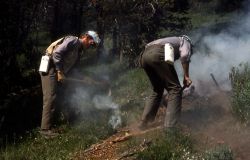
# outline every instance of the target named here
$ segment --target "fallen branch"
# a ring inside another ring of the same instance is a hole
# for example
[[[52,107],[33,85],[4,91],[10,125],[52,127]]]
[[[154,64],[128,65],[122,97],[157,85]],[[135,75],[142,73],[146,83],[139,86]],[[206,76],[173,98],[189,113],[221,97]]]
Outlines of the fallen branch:
[[[145,150],[146,149],[151,145],[152,141],[147,141],[145,138],[142,143],[138,146],[122,153],[120,157],[119,156],[118,160],[123,160],[121,159],[131,157],[133,156],[139,152],[141,152]]]
[[[129,134],[127,131],[124,136],[115,138],[115,139],[110,142],[115,143],[125,141],[132,137],[132,134]]]
[[[98,150],[96,149],[100,148],[100,146],[105,144],[105,142],[100,143],[91,145],[91,147],[83,151],[85,152],[82,153],[86,153],[89,152],[93,150]]]

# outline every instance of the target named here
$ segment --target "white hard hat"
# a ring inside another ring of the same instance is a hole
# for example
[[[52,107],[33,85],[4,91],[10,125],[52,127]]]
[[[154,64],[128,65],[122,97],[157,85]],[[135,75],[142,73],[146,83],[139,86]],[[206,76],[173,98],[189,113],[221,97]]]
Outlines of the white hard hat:
[[[87,31],[86,34],[93,38],[94,42],[98,45],[100,42],[101,41],[98,35],[95,31]]]

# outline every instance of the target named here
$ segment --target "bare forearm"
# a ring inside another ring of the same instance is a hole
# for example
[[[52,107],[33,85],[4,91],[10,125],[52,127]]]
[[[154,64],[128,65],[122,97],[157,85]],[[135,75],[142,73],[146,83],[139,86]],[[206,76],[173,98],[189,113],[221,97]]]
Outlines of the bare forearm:
[[[189,77],[189,62],[184,63],[186,62],[183,63],[182,61],[182,65],[184,74],[183,83],[184,87],[189,87],[192,83],[191,79]]]
[[[186,78],[190,77],[189,76],[189,62],[182,62],[183,71],[185,79]]]

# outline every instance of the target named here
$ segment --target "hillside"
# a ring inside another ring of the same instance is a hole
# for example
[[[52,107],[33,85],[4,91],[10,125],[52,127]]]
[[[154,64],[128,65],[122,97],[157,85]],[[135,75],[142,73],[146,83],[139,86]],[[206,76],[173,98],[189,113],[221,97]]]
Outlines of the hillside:
[[[201,97],[194,93],[184,95],[182,116],[181,119],[181,134],[189,136],[194,146],[193,151],[186,157],[182,157],[181,159],[189,158],[192,159],[198,159],[202,157],[206,157],[212,159],[219,159],[228,160],[226,159],[245,160],[250,159],[249,149],[248,145],[250,141],[249,137],[250,133],[250,128],[239,123],[233,116],[230,109],[229,97],[229,93],[225,92],[219,92],[219,91],[212,95],[205,97]],[[127,160],[136,159],[136,156],[141,152],[146,150],[152,146],[157,144],[157,141],[161,141],[162,138],[173,138],[170,136],[168,137],[164,136],[164,131],[162,127],[162,121],[163,122],[165,106],[162,105],[162,107],[159,111],[156,120],[150,129],[145,131],[141,131],[134,127],[135,124],[121,128],[112,136],[98,143],[92,145],[87,149],[79,151],[74,155],[72,159],[83,160],[95,160],[99,159],[114,160]],[[226,146],[230,150],[220,149]]]
[[[86,70],[91,71],[95,68],[97,74],[101,73],[117,75],[110,79],[114,82],[111,87],[111,93],[98,87],[92,86],[87,87],[81,84],[75,83],[66,95],[72,101],[63,101],[59,116],[57,129],[62,134],[55,139],[49,140],[45,139],[39,135],[38,128],[22,135],[14,135],[14,139],[1,139],[1,144],[7,145],[1,152],[2,159],[49,159],[53,160],[60,159],[101,159],[132,159],[137,157],[137,159],[154,159],[147,157],[154,156],[171,157],[177,160],[181,159],[186,160],[187,158],[200,159],[204,157],[209,160],[226,159],[246,160],[250,157],[248,149],[250,129],[235,118],[231,111],[231,91],[220,91],[214,83],[212,79],[208,79],[207,85],[198,86],[194,83],[195,89],[193,93],[188,90],[184,90],[181,120],[181,130],[175,135],[167,135],[161,127],[166,107],[162,106],[158,113],[156,120],[148,131],[142,132],[135,127],[140,118],[145,101],[149,93],[149,84],[146,76],[142,69],[133,69],[127,70],[116,63],[109,65],[102,65],[96,68],[91,67]],[[199,90],[205,90],[208,85],[211,90],[204,95],[197,94]],[[22,124],[22,120],[17,123]],[[159,160],[162,158],[154,157]],[[108,67],[113,70],[107,70]]]

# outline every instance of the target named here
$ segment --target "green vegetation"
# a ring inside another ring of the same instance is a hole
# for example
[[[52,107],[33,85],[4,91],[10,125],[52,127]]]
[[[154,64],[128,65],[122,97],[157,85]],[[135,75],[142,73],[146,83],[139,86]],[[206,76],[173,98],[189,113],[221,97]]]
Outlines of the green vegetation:
[[[139,120],[140,117],[144,106],[145,101],[145,97],[149,94],[150,86],[148,79],[145,74],[143,70],[144,69],[135,69],[127,71],[125,73],[119,76],[119,78],[115,81],[114,86],[116,88],[113,93],[115,96],[114,95],[114,100],[120,105],[123,112],[122,113],[123,122],[127,122],[124,125],[132,123]]]
[[[213,13],[204,13],[206,12],[202,13],[207,15],[203,15],[199,12],[189,12],[187,14],[190,19],[192,26],[193,29],[195,29],[206,26],[212,26],[218,23],[222,23],[226,22],[227,23],[232,21],[231,14],[226,14],[222,15]]]
[[[163,135],[158,136],[159,138],[147,149],[139,153],[138,154],[137,158],[140,160],[164,160],[168,159],[175,160],[183,160],[192,159],[192,160],[196,159],[198,160],[193,152],[191,139],[189,135],[185,135],[178,131],[174,131],[176,132],[166,132],[161,134]]]
[[[31,84],[31,81],[16,81],[16,79],[32,79],[36,74],[41,56],[48,44],[60,37],[67,35],[77,35],[89,29],[97,30],[103,39],[97,53],[99,57],[106,48],[107,53],[123,61],[123,59],[130,58],[129,65],[134,66],[133,60],[140,52],[146,43],[160,37],[174,35],[186,34],[193,30],[205,25],[213,25],[228,20],[226,15],[236,12],[239,12],[242,6],[242,0],[214,0],[210,1],[190,0],[169,0],[147,1],[142,0],[130,1],[118,1],[114,0],[108,1],[95,1],[97,0],[82,1],[78,0],[74,1],[65,1],[53,3],[48,0],[40,0],[34,1],[24,0],[20,4],[18,0],[6,1],[1,4],[3,13],[0,15],[6,15],[6,17],[0,19],[0,23],[2,27],[0,31],[1,38],[0,43],[0,62],[3,64],[0,70],[0,75],[5,78],[0,79],[0,96],[6,99],[6,93],[16,92],[20,89],[25,89],[27,84],[35,85],[39,84],[38,79]]]
[[[154,132],[154,136],[152,137],[157,137],[149,147],[141,152],[140,151],[137,155],[137,159],[140,160],[167,160],[165,159],[174,160],[233,160],[233,154],[229,147],[228,147],[224,145],[220,145],[210,149],[204,151],[200,151],[198,152],[193,146],[194,142],[190,135],[184,133],[180,131],[175,131],[173,132],[162,132],[158,135]]]
[[[220,145],[222,146],[218,146],[205,152],[204,156],[204,160],[233,160],[233,154],[231,150],[231,149],[224,145]]]
[[[117,96],[117,101],[121,104],[125,104],[129,101],[133,101],[138,100],[144,98],[146,93],[149,91],[150,85],[148,79],[145,74],[143,70],[144,69],[132,69],[134,70],[127,71],[127,73],[120,76],[117,80],[115,84],[115,87],[117,87],[117,89],[114,94]],[[119,87],[119,86],[123,86],[124,87]]]
[[[107,124],[109,112],[105,110],[103,113],[95,114],[91,117],[83,118],[80,119],[80,123],[75,124],[70,127],[66,125],[58,127],[65,131],[57,138],[50,140],[44,139],[39,135],[37,129],[30,132],[24,137],[18,137],[11,143],[6,144],[6,147],[2,147],[0,153],[0,159],[8,160],[17,159],[17,160],[22,159],[33,160],[31,159],[45,160],[70,159],[76,153],[87,148],[92,144],[104,139],[114,133],[114,130]],[[112,94],[115,102],[121,106],[122,114],[123,125],[138,120],[142,110],[145,98],[149,93],[149,82],[143,70],[138,68],[136,69],[127,70],[124,64],[115,63],[108,65],[102,65],[95,67],[90,67],[85,70],[100,73],[104,70],[109,67],[113,69],[114,73],[112,80]],[[233,160],[233,152],[226,146],[218,146],[202,153],[197,153],[193,146],[193,141],[189,135],[186,135],[180,132],[176,132],[176,134],[162,133],[158,133],[154,132],[152,137],[157,137],[160,139],[155,139],[149,148],[137,154],[137,159],[148,160],[159,160],[163,159],[182,160]],[[236,114],[240,116],[244,120],[249,119],[247,111],[249,112],[248,102],[249,96],[249,89],[250,85],[247,80],[250,78],[250,72],[248,64],[240,65],[240,68],[233,68],[232,71],[231,78],[233,86],[233,108]]]
[[[57,160],[59,159],[64,160],[72,158],[79,152],[107,137],[111,135],[115,132],[107,122],[110,114],[109,110],[102,111],[93,109],[91,112],[81,116],[76,123],[68,125],[62,125],[57,128],[63,131],[61,135],[51,140],[46,139],[40,136],[37,129],[33,130],[23,137],[18,137],[12,142],[6,143],[6,147],[1,147],[0,154],[0,159],[9,160],[15,159],[19,160],[23,159],[27,160],[31,160],[35,159],[40,160]],[[190,135],[177,131],[173,133],[160,131],[158,132],[152,132],[151,135],[147,135],[149,139],[153,139],[152,144],[147,149],[137,153],[137,159],[147,160],[159,160],[163,159],[182,160],[198,160],[203,159],[200,157],[207,157],[207,160],[212,160],[211,157],[219,157],[226,156],[231,158],[225,160],[232,160],[232,153],[228,148],[218,149],[216,148],[203,153],[199,153],[194,149],[193,144],[194,143]],[[139,69],[125,70],[122,65],[115,63],[109,66],[115,70],[117,68],[118,77],[114,76],[113,79],[112,92],[114,100],[121,108],[121,114],[123,122],[122,126],[139,120],[143,107],[145,98],[149,93],[149,82],[143,70]],[[86,68],[89,71],[96,71],[104,69],[108,65],[100,65],[102,66]],[[129,142],[126,147],[139,145],[142,140],[134,140],[134,142]],[[119,71],[120,68],[123,72]]]
[[[1,97],[6,97],[6,93],[18,91],[19,87],[24,88],[27,86],[39,84],[40,78],[34,79],[34,76],[38,77],[37,70],[40,57],[50,40],[54,40],[60,36],[72,33],[78,33],[87,28],[99,28],[104,37],[104,45],[114,59],[118,57],[122,59],[123,63],[117,62],[107,65],[107,64],[87,68],[85,72],[94,73],[100,75],[104,73],[111,76],[113,100],[120,106],[123,126],[138,120],[141,114],[146,96],[149,95],[149,82],[142,69],[127,69],[134,59],[138,54],[144,43],[161,36],[177,34],[181,32],[188,32],[201,27],[230,22],[230,17],[233,12],[239,8],[240,1],[226,1],[224,0],[208,2],[201,2],[196,0],[192,0],[189,5],[183,5],[178,1],[155,1],[161,5],[152,3],[155,7],[157,13],[153,17],[145,15],[143,8],[145,1],[123,1],[108,3],[101,1],[96,3],[106,3],[105,5],[95,4],[86,4],[79,1],[58,3],[52,3],[49,1],[39,1],[39,3],[26,0],[20,4],[15,1],[6,1],[8,13],[11,16],[0,21],[3,27],[1,31],[3,39],[0,40],[1,49],[0,54],[1,64],[5,64],[0,71],[3,78],[0,85],[2,90],[0,92]],[[90,116],[80,117],[78,123],[60,126],[64,132],[57,138],[50,140],[45,139],[40,136],[37,129],[28,132],[25,136],[15,137],[10,141],[5,137],[0,137],[0,144],[4,144],[0,149],[0,159],[9,160],[45,160],[57,160],[70,159],[76,152],[86,149],[92,144],[106,138],[115,132],[107,123],[110,114],[109,110],[98,113],[92,109]],[[193,147],[191,137],[178,132],[175,136],[167,133],[161,133],[157,136],[162,138],[154,141],[149,148],[137,154],[138,159],[153,160],[167,159],[178,160],[198,160],[202,159],[207,160],[231,160],[233,155],[231,150],[225,146],[218,147],[203,153],[197,153]],[[248,63],[232,69],[231,78],[233,89],[232,100],[234,113],[244,122],[248,123],[250,116],[250,81],[250,71]],[[238,8],[231,8],[232,12],[223,14],[223,12],[217,13],[220,2],[222,7],[226,9],[232,7],[236,2]],[[82,99],[81,104],[91,108],[93,104]],[[126,55],[133,56],[128,63],[126,60]],[[175,5],[172,7],[164,6],[169,3]],[[105,18],[101,16],[103,15],[107,18],[102,22],[96,22]],[[5,119],[0,116],[0,123]],[[36,14],[30,14],[32,9]],[[86,11],[82,17],[82,10]],[[196,3],[200,6],[191,6]],[[58,17],[50,15],[62,15]],[[129,10],[134,7],[134,11]],[[23,11],[23,15],[18,13]],[[128,14],[125,18],[123,14]],[[133,15],[136,11],[137,16]],[[101,14],[96,14],[100,12],[104,12]],[[83,18],[83,22],[79,19]]]
[[[49,160],[68,159],[73,156],[78,151],[83,150],[95,143],[113,134],[115,130],[108,124],[110,114],[110,110],[96,110],[92,108],[88,113],[84,113],[77,118],[77,122],[73,124],[59,126],[57,130],[62,130],[62,134],[54,139],[48,140],[40,136],[37,129],[29,132],[25,136],[17,137],[11,142],[5,142],[5,138],[1,139],[1,144],[5,144],[7,147],[1,147],[0,154],[0,159],[8,160],[17,159],[15,160],[24,159],[31,160],[35,159],[40,160]],[[115,63],[110,64],[105,64],[94,67],[87,67],[85,71],[90,73],[101,74],[108,68],[105,73],[109,74],[111,68],[113,76],[112,94],[115,102],[121,106],[121,114],[124,125],[132,121],[136,121],[141,113],[144,102],[142,98],[146,95],[136,94],[139,93],[145,93],[148,87],[147,79],[142,69],[126,70],[126,65]],[[80,102],[83,103],[81,107],[91,108],[92,103],[84,100]]]
[[[230,75],[231,82],[232,86],[232,107],[233,111],[238,118],[243,122],[247,124],[249,124],[250,120],[250,81],[249,82],[250,76],[250,67],[248,63],[243,63],[245,64],[241,64],[237,67],[232,68]]]
[[[59,130],[63,130],[63,132],[60,136],[53,139],[46,139],[40,136],[37,130],[31,131],[33,132],[27,133],[27,137],[20,137],[11,144],[7,144],[6,148],[1,148],[0,153],[0,159],[7,160],[19,160],[23,159],[28,160],[59,160],[70,159],[77,151],[86,149],[88,147],[92,144],[97,142],[101,139],[103,139],[111,135],[113,132],[112,128],[106,123],[105,119],[100,119],[96,120],[93,118],[82,120],[81,123],[71,127],[67,126],[61,126]]]

